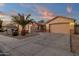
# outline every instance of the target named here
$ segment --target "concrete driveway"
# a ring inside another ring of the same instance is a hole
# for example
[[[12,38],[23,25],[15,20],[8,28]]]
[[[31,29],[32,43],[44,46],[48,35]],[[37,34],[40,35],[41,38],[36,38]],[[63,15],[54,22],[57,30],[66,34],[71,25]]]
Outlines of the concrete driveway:
[[[69,35],[57,34],[53,33],[55,34],[49,33],[39,33],[39,35],[31,37],[27,37],[27,38],[21,40],[13,38],[2,36],[0,34],[0,49],[5,53],[3,54],[14,56],[71,56],[74,54],[70,52],[70,50],[69,46],[70,48],[69,43]]]

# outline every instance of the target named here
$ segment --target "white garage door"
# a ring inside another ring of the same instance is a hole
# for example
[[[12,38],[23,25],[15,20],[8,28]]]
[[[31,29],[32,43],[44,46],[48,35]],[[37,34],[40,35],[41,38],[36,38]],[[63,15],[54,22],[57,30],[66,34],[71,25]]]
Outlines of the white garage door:
[[[69,24],[53,24],[51,25],[50,26],[50,32],[55,33],[60,33],[69,34],[70,32],[70,28]]]

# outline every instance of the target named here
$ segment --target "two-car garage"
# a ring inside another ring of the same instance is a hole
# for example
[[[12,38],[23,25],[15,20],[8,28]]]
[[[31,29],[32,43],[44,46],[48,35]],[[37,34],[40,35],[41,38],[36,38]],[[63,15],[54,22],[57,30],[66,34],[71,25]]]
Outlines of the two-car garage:
[[[61,16],[58,16],[53,19],[47,22],[46,26],[46,30],[52,33],[58,33],[69,34],[71,29],[72,30],[74,31],[74,20],[71,18],[69,18]],[[72,24],[72,25],[71,26],[71,24]]]

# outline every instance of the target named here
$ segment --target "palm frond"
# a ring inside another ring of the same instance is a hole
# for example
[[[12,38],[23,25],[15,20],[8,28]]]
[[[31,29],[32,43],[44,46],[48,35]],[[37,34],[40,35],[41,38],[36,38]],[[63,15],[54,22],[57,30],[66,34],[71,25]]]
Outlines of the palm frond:
[[[27,21],[29,17],[30,19],[31,14],[28,14],[26,18]]]
[[[25,19],[24,13],[23,15],[19,14],[17,15],[19,16],[11,16],[14,18],[12,19],[14,23],[15,22],[22,26],[23,27],[24,27],[30,22],[32,22],[32,20],[29,20],[29,18],[31,15],[29,13]]]

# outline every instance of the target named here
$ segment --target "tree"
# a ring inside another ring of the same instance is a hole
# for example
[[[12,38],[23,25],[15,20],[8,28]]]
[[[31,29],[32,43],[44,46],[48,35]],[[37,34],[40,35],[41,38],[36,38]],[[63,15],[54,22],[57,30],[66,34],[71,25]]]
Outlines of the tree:
[[[37,22],[39,23],[44,23],[44,20],[40,20],[40,21]]]
[[[25,35],[26,30],[25,32],[25,26],[29,23],[33,21],[30,19],[31,14],[28,14],[25,18],[24,14],[18,14],[18,16],[12,16],[13,18],[13,22],[17,23],[17,24],[21,25],[22,28],[21,33],[23,35]]]
[[[2,28],[3,19],[2,21],[0,18],[0,28]]]

